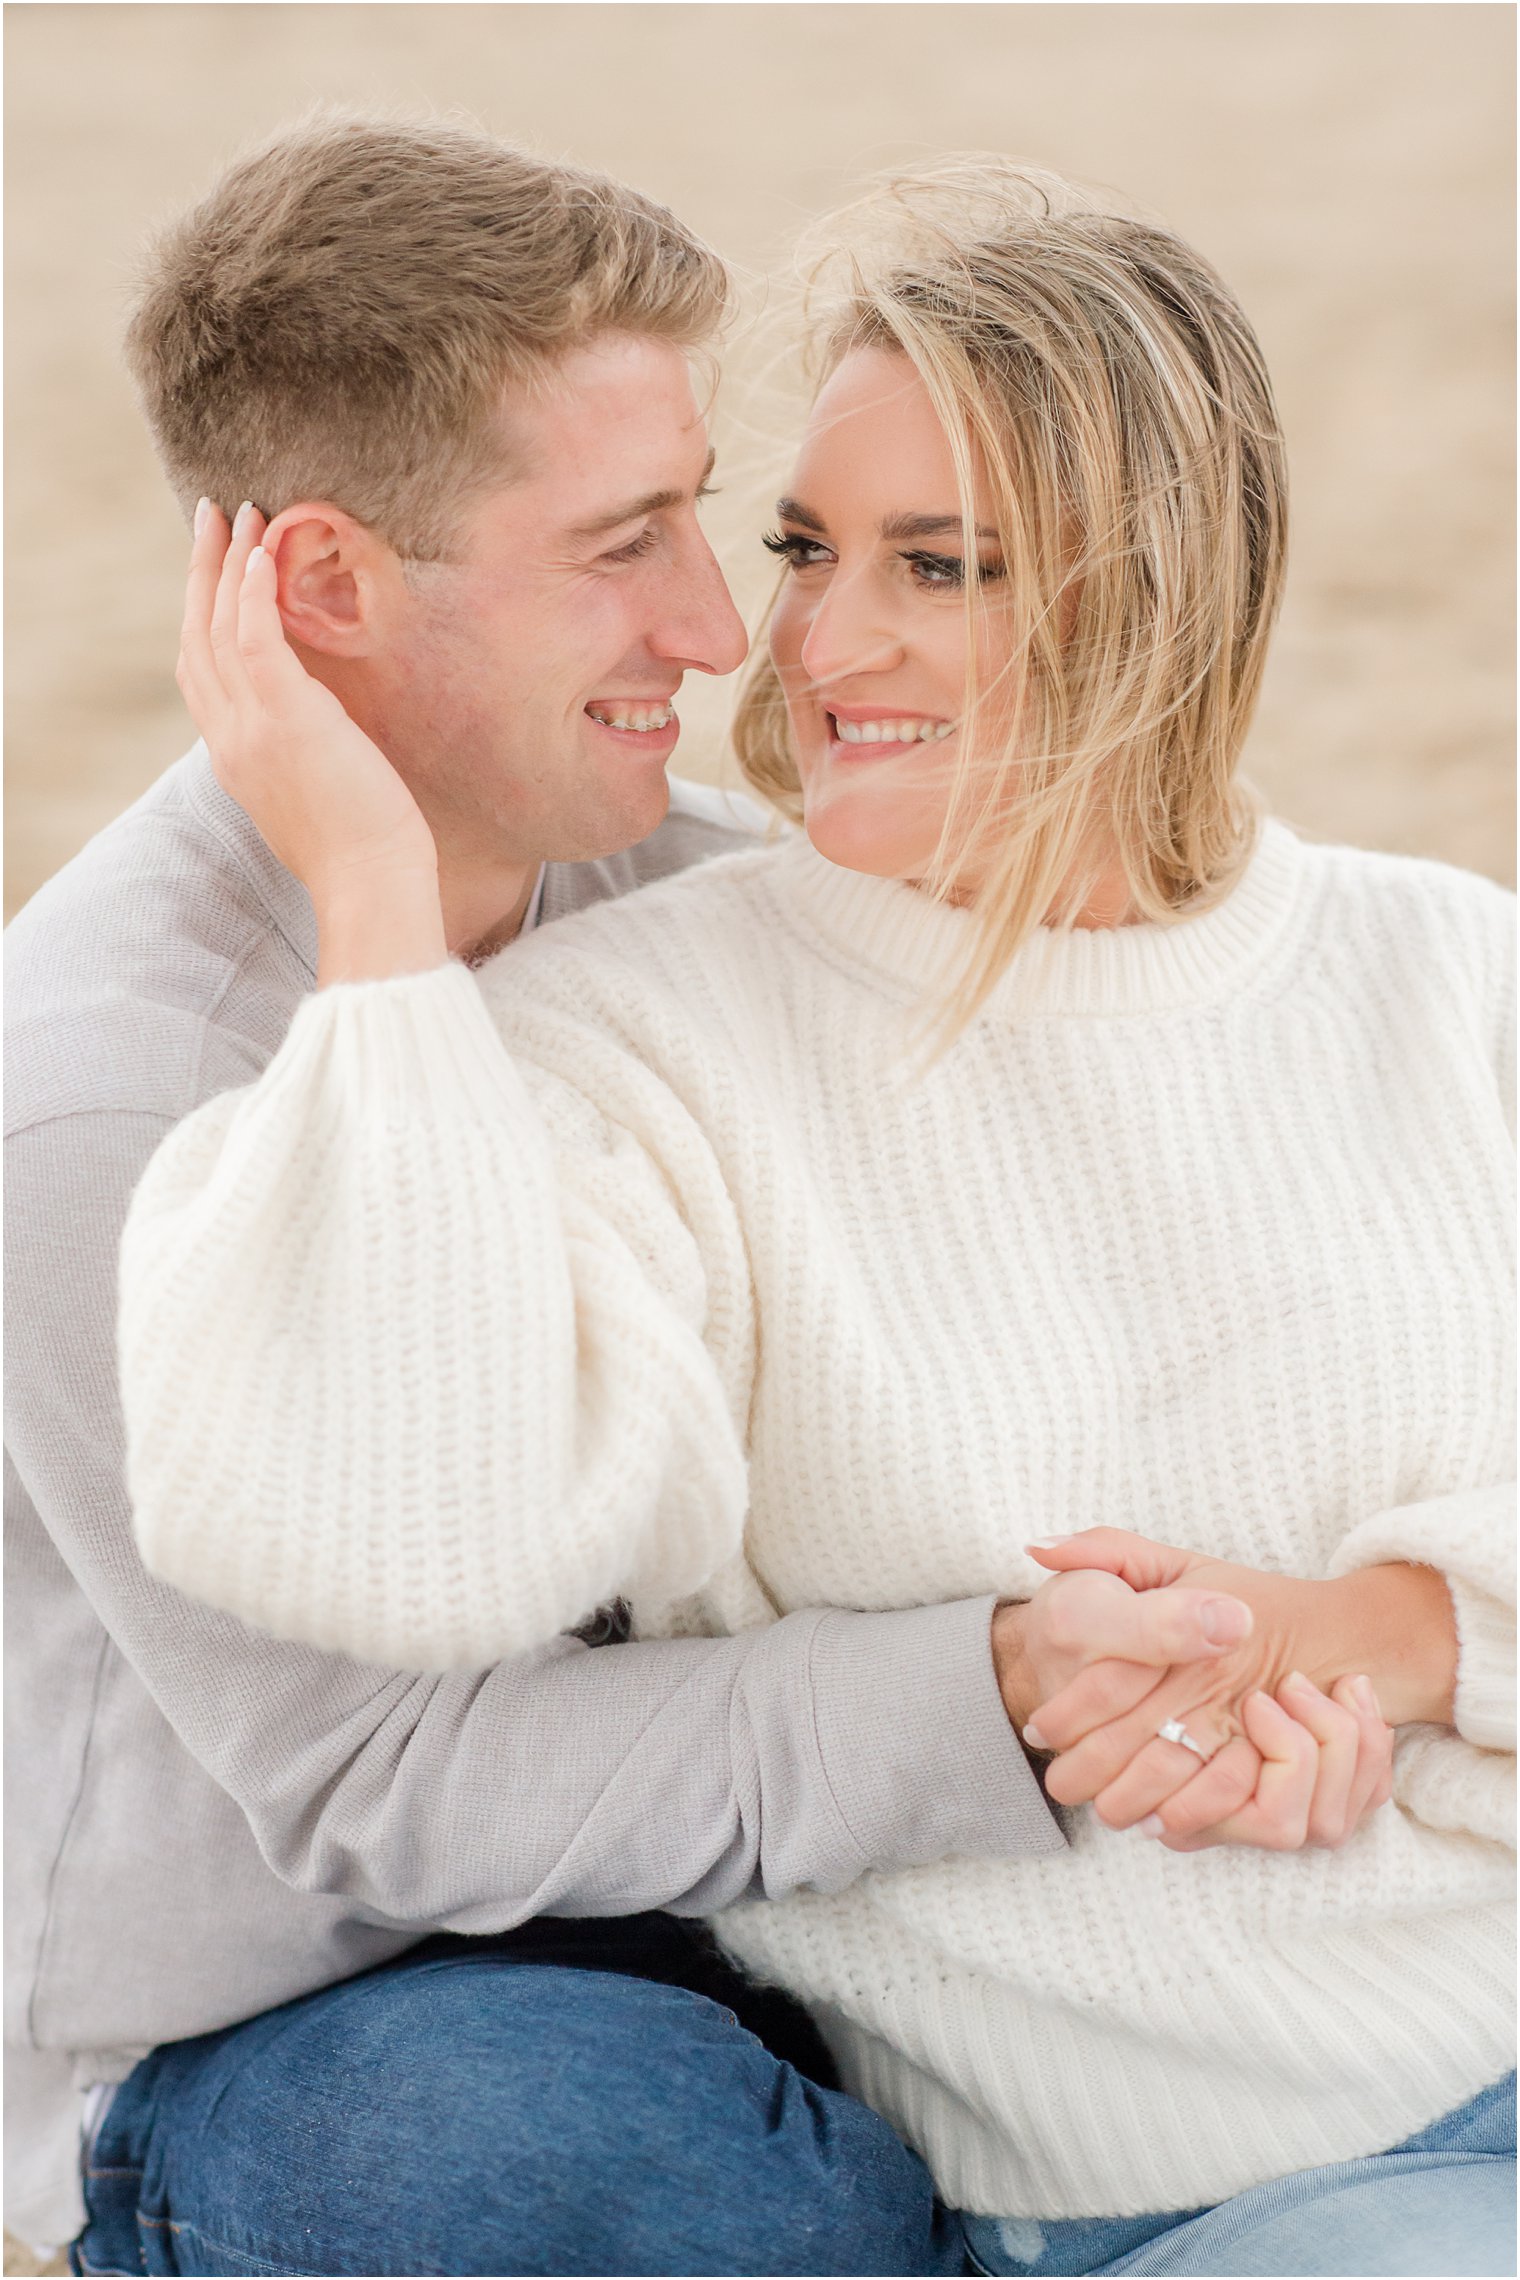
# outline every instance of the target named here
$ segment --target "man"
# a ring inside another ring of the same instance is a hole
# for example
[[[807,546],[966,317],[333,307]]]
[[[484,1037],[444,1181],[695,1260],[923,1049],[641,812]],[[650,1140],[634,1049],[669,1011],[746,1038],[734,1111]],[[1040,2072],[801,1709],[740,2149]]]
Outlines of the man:
[[[636,1643],[612,1617],[523,1660],[443,1679],[367,1667],[257,1635],[153,1582],[135,1555],[122,1476],[113,1346],[116,1247],[130,1192],[159,1138],[198,1102],[259,1072],[316,975],[311,906],[195,749],[33,900],[11,930],[8,1180],[11,1386],[8,1455],[12,2227],[55,2240],[79,2230],[78,2131],[90,2131],[79,2268],[95,2270],[912,2272],[960,2269],[924,2170],[876,2117],[835,2089],[809,2022],[740,1982],[683,1920],[752,1890],[835,1889],[869,1868],[1061,1846],[1013,1726],[1081,1664],[1115,1653],[1158,1664],[1214,1651],[1249,1620],[1234,1600],[1061,1578],[1025,1610],[982,1601],[885,1615],[809,1610],[744,1638]],[[241,163],[161,245],[129,337],[133,366],[171,483],[198,515],[197,590],[262,537],[276,564],[286,631],[310,670],[386,750],[437,839],[450,948],[476,958],[537,923],[742,843],[751,820],[713,795],[666,783],[682,675],[735,669],[745,639],[696,517],[709,454],[685,367],[723,312],[722,267],[671,216],[630,190],[457,130],[320,119]],[[236,647],[223,612],[212,635],[232,670]]]

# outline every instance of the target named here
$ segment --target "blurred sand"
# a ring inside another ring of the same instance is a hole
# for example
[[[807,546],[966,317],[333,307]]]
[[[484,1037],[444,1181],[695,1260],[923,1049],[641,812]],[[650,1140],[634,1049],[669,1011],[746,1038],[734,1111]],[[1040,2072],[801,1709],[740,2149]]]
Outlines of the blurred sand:
[[[116,358],[120,315],[144,230],[198,193],[231,151],[319,97],[464,108],[495,130],[628,176],[669,201],[752,274],[778,262],[801,219],[838,200],[863,168],[959,146],[1000,148],[1127,191],[1190,235],[1235,284],[1256,321],[1277,379],[1293,455],[1296,527],[1289,600],[1248,765],[1281,809],[1306,828],[1512,874],[1511,773],[1511,10],[1495,5],[29,6],[8,10],[10,348],[8,904],[13,907],[176,756],[190,735],[172,681],[184,539]],[[719,411],[730,474],[710,525],[747,606],[766,584],[754,539],[767,489],[734,478],[733,419]],[[688,685],[680,769],[716,773],[731,689]]]
[[[42,2261],[8,2234],[5,2237],[3,2270],[6,2275],[26,2276],[67,2274],[69,2268],[65,2256]]]

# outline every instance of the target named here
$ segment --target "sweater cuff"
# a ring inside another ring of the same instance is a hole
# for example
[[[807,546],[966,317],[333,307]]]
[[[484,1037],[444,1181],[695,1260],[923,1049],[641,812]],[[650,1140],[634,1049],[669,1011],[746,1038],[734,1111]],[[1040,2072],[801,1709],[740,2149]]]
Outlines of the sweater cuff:
[[[1067,1843],[1006,1714],[992,1661],[991,1625],[995,1596],[886,1613],[825,1612],[815,1633],[811,1662],[814,1715],[820,1758],[841,1819],[860,1852],[862,1867],[911,1867],[953,1856],[1003,1858],[1052,1854]]]
[[[1512,1752],[1516,1743],[1516,1645],[1514,1612],[1503,1603],[1450,1574],[1446,1577],[1455,1615],[1459,1646],[1454,1722],[1464,1739],[1483,1749]]]
[[[432,1118],[442,1100],[455,1112],[466,1108],[488,1122],[523,1104],[522,1084],[472,973],[455,959],[418,973],[332,985],[308,995],[296,1010],[284,1041],[258,1089],[269,1101],[279,1100],[291,1084],[302,1094],[306,1113],[315,1116],[324,1097],[362,1104],[367,1115]],[[313,1072],[319,1072],[320,1092],[313,1090]]]
[[[1459,1639],[1454,1715],[1455,1731],[1477,1747],[1512,1751],[1515,1745],[1514,1695],[1515,1671],[1514,1611],[1515,1579],[1514,1487],[1506,1484],[1458,1492],[1372,1515],[1353,1528],[1338,1547],[1327,1572],[1334,1578],[1377,1564],[1404,1562],[1431,1567],[1441,1574],[1450,1592]]]

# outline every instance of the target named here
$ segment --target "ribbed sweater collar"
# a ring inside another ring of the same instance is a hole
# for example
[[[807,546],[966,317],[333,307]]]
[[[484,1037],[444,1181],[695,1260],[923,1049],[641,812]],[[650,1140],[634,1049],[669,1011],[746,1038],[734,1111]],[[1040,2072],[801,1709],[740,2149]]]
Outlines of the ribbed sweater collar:
[[[1133,1015],[1168,1011],[1213,1001],[1245,983],[1285,938],[1304,881],[1302,850],[1290,829],[1270,820],[1262,828],[1247,869],[1221,905],[1194,919],[1097,930],[1040,929],[1000,979],[983,1009],[988,1016]],[[915,996],[950,986],[960,974],[974,938],[974,917],[908,886],[841,869],[823,859],[800,834],[787,852],[786,893],[801,924],[842,958]]]

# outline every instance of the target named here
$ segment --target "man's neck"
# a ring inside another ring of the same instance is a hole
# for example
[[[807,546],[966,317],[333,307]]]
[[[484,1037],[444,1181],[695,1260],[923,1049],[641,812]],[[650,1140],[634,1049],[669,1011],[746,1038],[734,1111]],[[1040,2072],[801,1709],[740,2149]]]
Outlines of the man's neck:
[[[496,870],[487,875],[453,873],[441,865],[439,880],[446,938],[450,954],[474,966],[518,936],[530,905],[542,865],[535,862],[507,870]]]

